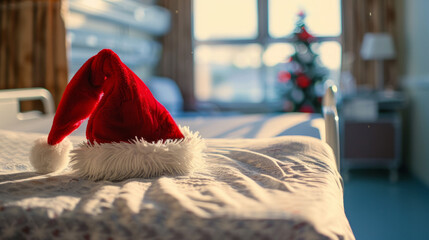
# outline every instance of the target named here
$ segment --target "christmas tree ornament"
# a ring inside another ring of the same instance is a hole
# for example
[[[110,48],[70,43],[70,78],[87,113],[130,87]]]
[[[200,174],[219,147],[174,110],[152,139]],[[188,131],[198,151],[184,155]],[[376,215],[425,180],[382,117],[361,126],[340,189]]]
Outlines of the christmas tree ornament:
[[[294,102],[294,106],[295,105],[299,104],[304,101],[305,97],[303,91],[300,89],[294,88],[291,92],[290,96],[292,101]]]
[[[311,79],[308,78],[304,73],[300,73],[296,79],[296,85],[301,88],[305,88],[309,87],[311,83]]]
[[[325,88],[324,84],[325,85],[322,81],[319,81],[314,84],[314,92],[317,97],[322,97],[325,93]]]
[[[310,51],[307,50],[309,50],[306,44],[302,43],[299,43],[295,45],[296,50],[297,54],[302,55],[306,54]]]
[[[306,16],[306,15],[305,11],[301,10],[298,12],[298,16],[302,21]]]
[[[301,26],[301,30],[295,35],[297,36],[299,40],[306,42],[310,42],[314,40],[315,38],[314,36],[307,32],[307,29],[303,26],[302,28]]]
[[[283,111],[287,112],[292,111],[293,111],[294,107],[294,103],[293,102],[289,100],[285,100],[283,103]]]
[[[67,86],[58,107],[50,132],[47,139],[40,139],[35,142],[30,154],[30,162],[38,173],[48,173],[65,169],[71,158],[71,167],[78,176],[94,180],[121,180],[126,178],[143,177],[154,177],[165,174],[187,174],[203,161],[204,140],[196,133],[191,132],[187,127],[179,127],[169,113],[153,96],[143,81],[128,68],[112,50],[104,49],[84,63]],[[89,117],[86,133],[87,141],[81,144],[74,151],[71,143],[66,137],[79,127],[83,121]]]
[[[299,54],[299,57],[302,62],[306,64],[309,64],[313,62],[314,60],[314,55],[307,51],[305,53]]]
[[[303,71],[303,67],[297,62],[299,62],[298,57],[294,57],[292,61],[289,63],[289,67],[293,74],[294,72],[295,74]]]
[[[300,112],[309,113],[314,113],[314,109],[311,104],[305,104],[301,106],[299,110]]]
[[[279,74],[278,79],[279,77],[279,81],[284,83],[288,82],[291,78],[291,74],[289,72],[285,71],[280,71]]]

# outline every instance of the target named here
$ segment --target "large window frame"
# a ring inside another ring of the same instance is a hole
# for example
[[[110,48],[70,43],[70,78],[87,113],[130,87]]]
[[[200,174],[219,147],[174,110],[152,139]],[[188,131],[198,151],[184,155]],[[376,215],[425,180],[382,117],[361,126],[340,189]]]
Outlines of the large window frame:
[[[257,0],[257,36],[253,39],[219,39],[199,40],[195,38],[194,32],[192,28],[192,38],[193,50],[200,46],[238,45],[251,44],[259,44],[264,52],[270,44],[279,43],[292,43],[293,41],[292,35],[284,36],[286,37],[276,38],[269,35],[269,0]],[[266,65],[262,63],[259,72],[259,77],[262,82],[264,98],[260,103],[238,102],[227,102],[210,100],[206,101],[203,101],[196,99],[198,103],[208,103],[216,105],[220,110],[239,110],[246,111],[246,109],[250,111],[268,111],[277,110],[282,107],[280,102],[270,102],[267,98],[268,94],[267,89],[267,81],[263,81],[266,75],[267,67]],[[318,42],[336,42],[342,45],[342,31],[341,34],[337,36],[317,36]],[[198,81],[195,76],[195,69],[194,72],[194,81]],[[194,4],[193,0],[192,4]]]

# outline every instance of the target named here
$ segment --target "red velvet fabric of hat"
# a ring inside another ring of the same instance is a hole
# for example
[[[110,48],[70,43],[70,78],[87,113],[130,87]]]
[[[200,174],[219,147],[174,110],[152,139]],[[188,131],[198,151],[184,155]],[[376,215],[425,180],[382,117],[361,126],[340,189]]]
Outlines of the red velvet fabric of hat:
[[[153,96],[148,88],[119,58],[113,51],[105,49],[87,61],[75,75],[67,87],[63,95],[48,138],[48,143],[53,145],[58,143],[78,127],[83,120],[89,117],[88,125],[86,133],[87,138],[90,142],[105,143],[127,141],[136,137],[144,139],[149,142],[170,139],[183,139],[183,135],[169,113]]]
[[[60,160],[60,166],[56,165],[59,155],[68,155],[69,150],[65,150],[60,146],[65,145],[65,149],[71,149],[70,144],[62,140],[80,126],[83,121],[89,117],[86,135],[88,141],[72,152],[72,168],[81,176],[96,180],[100,179],[115,180],[132,177],[151,177],[163,174],[183,174],[188,172],[197,158],[202,158],[203,143],[198,135],[191,132],[186,128],[179,128],[170,114],[153,96],[149,89],[139,77],[127,67],[113,51],[104,49],[84,63],[67,86],[59,105],[47,141],[39,140],[32,149],[31,162],[37,171],[43,173],[57,171],[67,165],[68,160]],[[169,154],[152,154],[160,150]]]

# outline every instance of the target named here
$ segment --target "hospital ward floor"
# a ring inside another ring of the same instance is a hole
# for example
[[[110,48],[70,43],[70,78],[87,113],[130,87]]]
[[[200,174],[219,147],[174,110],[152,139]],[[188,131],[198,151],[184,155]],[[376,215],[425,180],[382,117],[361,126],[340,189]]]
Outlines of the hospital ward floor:
[[[349,220],[352,229],[357,239],[368,240],[380,240],[387,239],[392,240],[407,239],[411,240],[428,239],[429,233],[429,187],[424,184],[404,171],[400,175],[398,182],[392,183],[389,181],[388,172],[380,170],[356,170],[351,172],[349,180],[345,182],[344,201],[346,214]]]

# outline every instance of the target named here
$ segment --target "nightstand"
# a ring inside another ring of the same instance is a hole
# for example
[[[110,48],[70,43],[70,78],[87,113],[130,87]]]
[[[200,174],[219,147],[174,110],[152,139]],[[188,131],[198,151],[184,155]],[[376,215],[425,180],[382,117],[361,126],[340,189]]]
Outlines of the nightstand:
[[[342,173],[346,181],[349,177],[349,170],[360,168],[385,168],[390,170],[390,180],[393,182],[398,180],[398,169],[401,163],[402,149],[402,120],[401,111],[405,106],[406,102],[403,94],[396,92],[373,92],[371,93],[363,93],[350,96],[344,98],[340,107],[340,129],[341,151],[341,163]]]

